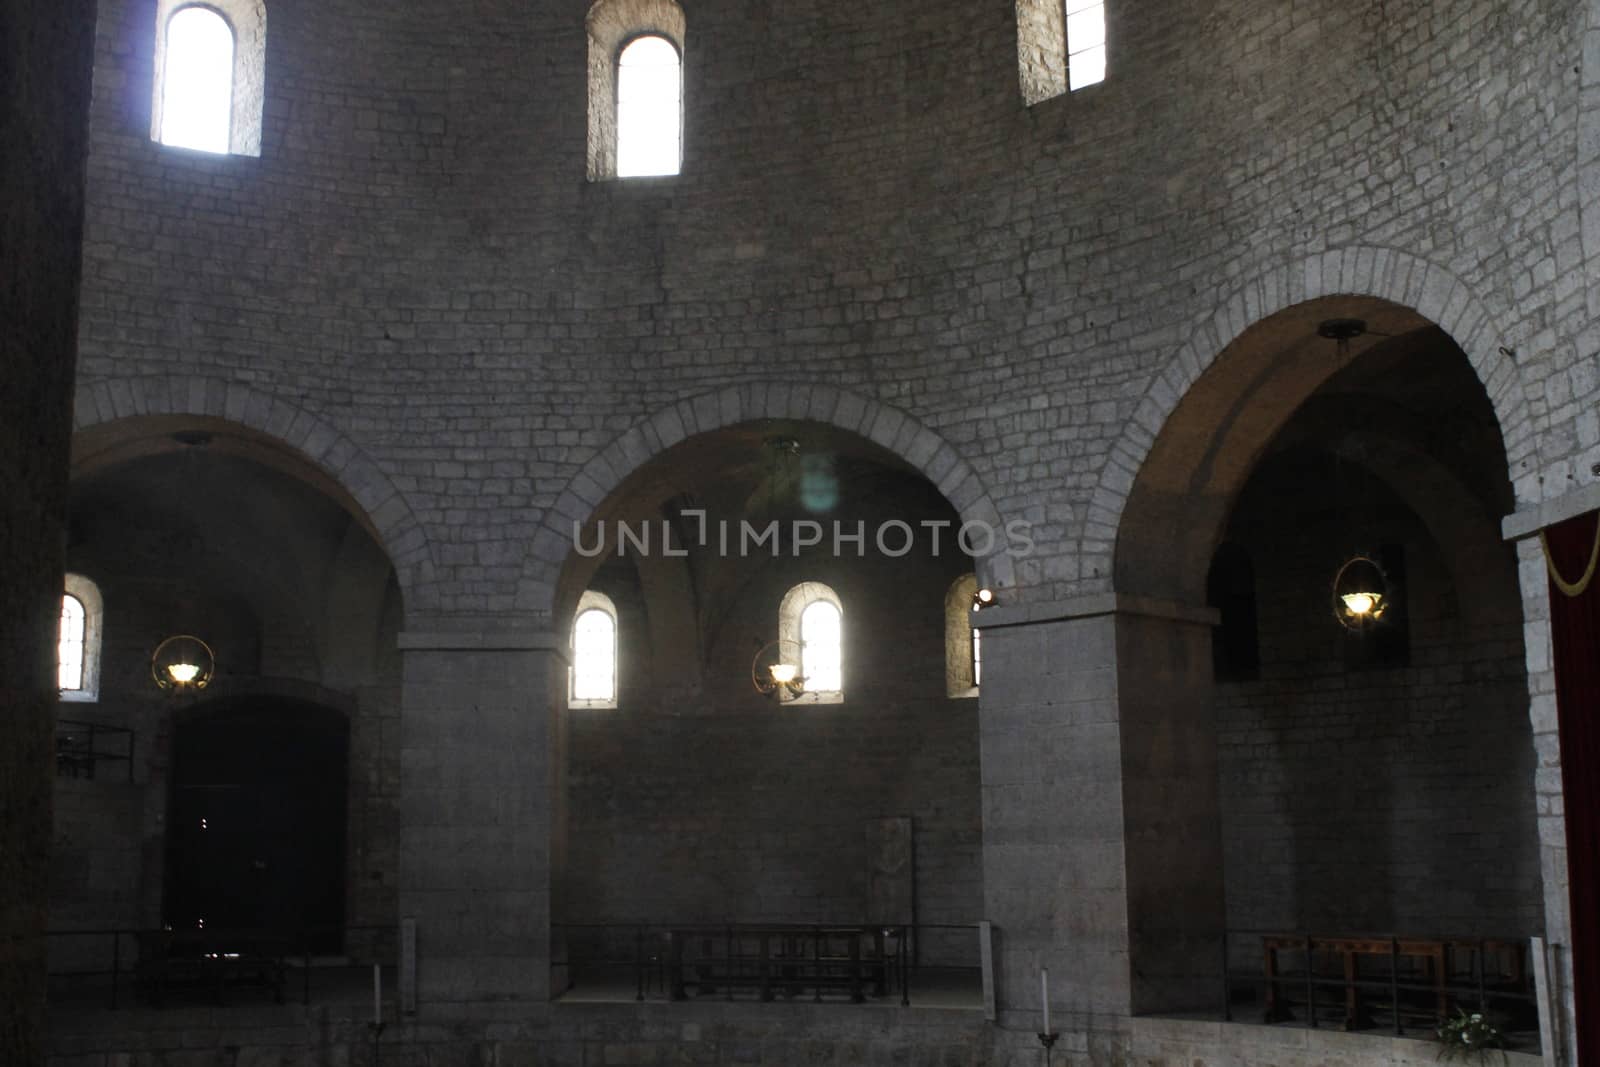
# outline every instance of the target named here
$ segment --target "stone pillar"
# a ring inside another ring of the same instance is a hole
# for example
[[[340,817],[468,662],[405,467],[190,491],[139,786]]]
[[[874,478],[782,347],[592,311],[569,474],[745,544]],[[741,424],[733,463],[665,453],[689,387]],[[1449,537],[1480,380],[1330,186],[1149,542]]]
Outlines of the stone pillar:
[[[549,999],[552,834],[559,770],[552,719],[552,678],[560,677],[565,665],[550,634],[502,629],[467,632],[414,623],[399,639],[404,660],[401,725],[400,856],[399,915],[417,921],[417,999],[423,1017],[482,1015],[503,1011],[527,1019],[531,1005],[544,1005]]]
[[[1054,605],[991,609],[982,615],[985,663],[980,726],[987,917],[997,926],[996,980],[1002,1026],[1033,1027],[1039,1023],[1039,968],[1050,967],[1053,1026],[1065,1032],[1116,1028],[1115,1016],[1213,1003],[1220,995],[1222,881],[1214,732],[1210,703],[1209,612],[1181,612],[1106,595]]]
[[[1026,619],[1004,608],[982,612],[984,666],[980,713],[985,915],[996,926],[995,981],[1001,1026],[1038,1029],[1041,966],[1051,969],[1052,1025],[1063,1033],[1096,1029],[1096,1017],[1126,1015],[1130,1001],[1127,895],[1123,849],[1123,806],[1117,712],[1116,627],[1111,614]]]
[[[63,0],[44,4],[5,0],[0,19],[0,234],[0,475],[0,704],[0,1064],[35,1064],[44,1060],[45,938],[54,777],[53,726],[58,698],[55,648],[62,592],[63,551],[80,269],[87,117],[90,99],[95,11],[94,0]]]
[[[1557,1029],[1555,1059],[1576,1060],[1577,1012],[1570,953],[1571,921],[1566,827],[1549,599],[1549,575],[1538,534],[1542,529],[1600,507],[1600,484],[1591,484],[1507,516],[1502,522],[1503,537],[1516,543],[1530,706],[1530,719],[1536,758],[1534,781],[1544,903],[1544,937],[1548,955],[1544,961],[1556,1000],[1550,1022]]]
[[[1131,1011],[1138,1014],[1221,1008],[1225,905],[1211,643],[1214,612],[1132,603],[1120,597],[1116,629],[1119,716],[1130,952],[1133,973]]]

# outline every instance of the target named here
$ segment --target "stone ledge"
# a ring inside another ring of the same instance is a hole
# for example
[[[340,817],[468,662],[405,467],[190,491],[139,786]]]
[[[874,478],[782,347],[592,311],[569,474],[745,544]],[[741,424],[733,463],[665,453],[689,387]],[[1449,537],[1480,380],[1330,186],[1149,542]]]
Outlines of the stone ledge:
[[[1559,496],[1514,513],[1504,518],[1501,524],[1503,539],[1515,541],[1536,535],[1541,529],[1600,508],[1600,481],[1592,484],[1571,490]]]

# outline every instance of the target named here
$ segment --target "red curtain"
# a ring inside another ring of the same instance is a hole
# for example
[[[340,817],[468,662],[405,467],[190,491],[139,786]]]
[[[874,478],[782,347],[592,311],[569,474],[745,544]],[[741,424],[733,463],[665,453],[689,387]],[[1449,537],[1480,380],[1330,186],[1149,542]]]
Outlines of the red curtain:
[[[1600,530],[1600,511],[1566,521],[1544,531],[1550,569],[1550,606],[1568,854],[1571,925],[1570,951],[1576,1005],[1577,1057],[1580,1064],[1600,1065],[1600,576],[1594,575],[1594,555]]]

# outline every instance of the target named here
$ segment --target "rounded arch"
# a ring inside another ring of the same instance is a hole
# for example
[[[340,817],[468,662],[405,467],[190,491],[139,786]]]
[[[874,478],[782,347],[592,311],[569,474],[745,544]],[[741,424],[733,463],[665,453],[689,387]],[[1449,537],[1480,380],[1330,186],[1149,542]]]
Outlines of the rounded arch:
[[[226,690],[208,692],[192,703],[175,707],[174,721],[186,722],[228,712],[240,707],[276,704],[301,709],[347,724],[357,712],[357,701],[351,693],[302,679],[270,676],[253,676],[231,680]]]
[[[74,479],[112,463],[122,462],[170,445],[171,433],[185,429],[242,430],[248,456],[305,481],[335,500],[361,522],[389,555],[408,610],[423,606],[412,601],[426,599],[436,570],[434,548],[401,491],[377,463],[343,432],[305,409],[242,383],[190,374],[92,380],[78,385],[75,400],[72,472]]]
[[[1237,289],[1193,330],[1189,339],[1153,379],[1108,456],[1090,504],[1080,549],[1084,573],[1110,580],[1119,591],[1125,591],[1116,570],[1118,533],[1125,525],[1130,497],[1160,436],[1201,377],[1226,353],[1252,337],[1261,338],[1297,310],[1315,318],[1314,304],[1335,298],[1358,302],[1378,313],[1396,316],[1410,326],[1439,325],[1462,350],[1487,393],[1499,424],[1510,477],[1518,501],[1534,500],[1539,464],[1536,441],[1524,385],[1517,367],[1495,330],[1488,309],[1465,282],[1443,267],[1398,250],[1374,247],[1353,247],[1323,253],[1259,276]],[[1216,411],[1195,411],[1198,419],[1214,427]],[[1306,396],[1319,382],[1310,380],[1301,393]]]
[[[1007,523],[977,472],[949,442],[902,410],[833,386],[785,382],[754,382],[681,400],[639,421],[585,463],[547,511],[530,544],[518,588],[517,607],[521,610],[553,614],[561,570],[573,549],[574,528],[588,520],[614,490],[637,469],[688,437],[746,422],[768,419],[812,421],[859,435],[884,448],[921,472],[942,494],[964,522],[983,523],[999,533]],[[993,551],[977,565],[986,585],[997,590],[1015,585],[1014,560],[1004,551],[1004,539],[997,535]]]

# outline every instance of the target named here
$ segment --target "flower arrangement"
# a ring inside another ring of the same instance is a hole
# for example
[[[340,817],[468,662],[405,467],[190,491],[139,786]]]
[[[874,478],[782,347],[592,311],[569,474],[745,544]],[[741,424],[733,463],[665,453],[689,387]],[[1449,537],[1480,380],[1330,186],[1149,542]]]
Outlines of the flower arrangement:
[[[1504,1051],[1505,1039],[1499,1030],[1480,1012],[1469,1013],[1463,1009],[1458,1008],[1454,1016],[1441,1024],[1436,1031],[1441,1048],[1437,1058],[1444,1060],[1473,1057],[1481,1061],[1487,1058],[1491,1051],[1500,1050],[1502,1060],[1506,1059]]]

